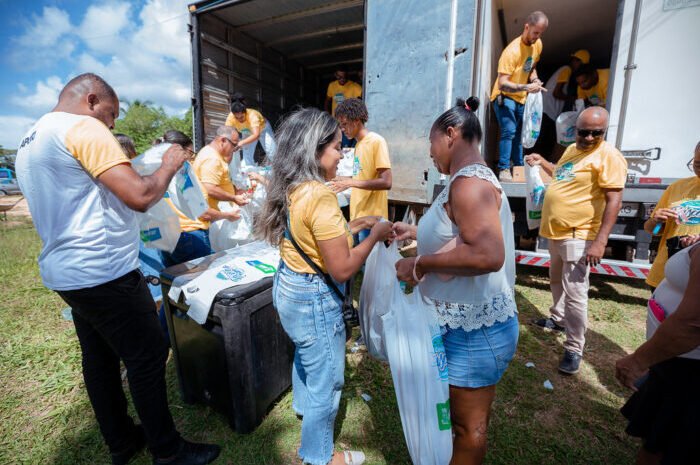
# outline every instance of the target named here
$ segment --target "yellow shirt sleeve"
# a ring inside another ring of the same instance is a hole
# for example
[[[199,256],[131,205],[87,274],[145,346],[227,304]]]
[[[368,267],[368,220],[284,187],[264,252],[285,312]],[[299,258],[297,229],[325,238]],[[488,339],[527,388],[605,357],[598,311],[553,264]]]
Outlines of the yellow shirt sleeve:
[[[124,153],[119,143],[105,125],[95,118],[87,117],[79,122],[66,133],[64,143],[68,151],[72,154],[91,176],[96,178],[112,167],[122,164],[130,164],[129,159]]]
[[[209,183],[218,186],[221,184],[225,174],[223,164],[212,158],[201,161],[198,172],[199,176],[199,180],[203,183]]]
[[[331,98],[335,95],[336,91],[335,89],[337,81],[332,81],[334,82],[329,83],[327,90],[326,96],[329,98]]]
[[[306,211],[312,212],[309,222],[310,231],[316,240],[326,240],[333,239],[346,234],[346,223],[339,206],[336,195],[328,189],[319,189],[313,194],[317,195],[317,200],[313,208]]]
[[[374,159],[374,169],[391,169],[391,164],[389,154],[388,146],[385,139],[379,137],[373,145]]]
[[[257,111],[252,109],[247,109],[247,118],[249,122],[251,128],[261,128],[264,126],[265,122],[264,118],[261,113]]]
[[[236,121],[234,116],[233,113],[229,113],[225,121],[225,126],[236,127],[235,121]]]
[[[499,59],[498,66],[498,74],[505,74],[510,76],[514,73],[519,65],[519,59],[518,55],[514,49],[507,47],[501,55]]]
[[[627,170],[627,163],[623,156],[616,150],[611,150],[602,157],[600,168],[598,175],[598,184],[601,188],[610,189],[615,189],[624,188],[626,182]]]
[[[567,83],[570,79],[572,72],[571,68],[567,66],[560,72],[557,79],[557,83]]]

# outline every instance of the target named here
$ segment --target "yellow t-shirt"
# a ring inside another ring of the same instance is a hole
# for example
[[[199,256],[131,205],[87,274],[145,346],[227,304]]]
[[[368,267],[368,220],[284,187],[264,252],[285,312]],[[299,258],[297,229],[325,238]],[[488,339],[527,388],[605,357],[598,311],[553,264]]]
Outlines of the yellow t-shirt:
[[[569,66],[565,66],[560,72],[557,78],[557,83],[567,83],[570,79],[572,74],[572,70]]]
[[[236,129],[241,133],[241,139],[244,139],[250,136],[253,128],[260,128],[261,133],[266,124],[265,119],[261,113],[254,109],[248,108],[246,111],[246,116],[243,122],[238,121],[232,113],[229,114],[225,122],[226,126],[234,127]]]
[[[327,90],[327,97],[332,98],[332,110],[331,114],[334,115],[338,104],[349,98],[361,98],[362,94],[362,86],[352,81],[348,80],[345,85],[341,85],[337,80],[329,83]]]
[[[536,65],[540,58],[543,46],[542,40],[538,39],[531,47],[524,44],[519,36],[514,40],[503,50],[498,63],[498,74],[505,74],[510,76],[510,81],[517,84],[527,84],[532,70]],[[526,101],[527,93],[524,91],[511,93],[500,90],[497,77],[494,84],[490,100],[494,101],[500,93],[522,104]]]
[[[289,201],[290,229],[292,236],[301,248],[308,256],[322,271],[327,272],[317,241],[333,239],[346,234],[349,248],[353,246],[353,240],[351,232],[338,204],[336,195],[322,183],[315,181],[310,181],[300,185],[291,193]],[[280,254],[286,265],[294,271],[301,273],[315,273],[308,265],[288,240],[283,239]]]
[[[208,145],[200,150],[193,163],[194,172],[201,183],[206,183],[214,185],[233,195],[237,194],[234,187],[229,174],[229,166],[220,154],[214,149]],[[207,196],[209,206],[215,210],[219,210],[217,199]]]
[[[666,244],[667,239],[680,236],[696,234],[700,234],[700,225],[692,225],[678,224],[674,221],[667,221],[663,228],[657,255],[653,263],[646,281],[651,286],[657,287],[665,277],[664,268],[668,258],[668,252]],[[695,176],[687,178],[681,179],[671,184],[665,191],[655,207],[655,211],[661,208],[669,208],[678,202],[690,200],[700,200],[700,178]]]
[[[370,180],[378,178],[378,169],[390,169],[391,165],[387,143],[383,137],[373,132],[369,132],[362,140],[357,142],[355,149],[355,155],[353,169],[353,180]],[[388,190],[366,190],[352,187],[350,202],[350,220],[366,216],[381,216],[388,219]]]
[[[180,225],[182,231],[187,232],[198,230],[204,230],[209,229],[210,223],[201,219],[193,220],[186,216],[181,211],[177,209],[170,199],[166,198],[166,201],[178,217]],[[210,201],[206,190],[199,180],[196,173],[192,173],[193,177],[198,184],[206,200]]]
[[[609,69],[597,69],[598,81],[596,85],[589,89],[582,89],[579,85],[577,93],[577,97],[581,99],[588,99],[593,105],[602,106],[606,106],[609,77]]]
[[[596,148],[587,152],[578,150],[575,144],[570,145],[556,165],[552,180],[545,194],[540,231],[542,237],[557,240],[576,238],[584,240],[594,240],[599,231],[606,202],[604,189],[620,189],[625,187],[627,168],[627,162],[619,151],[611,144],[604,141]]]

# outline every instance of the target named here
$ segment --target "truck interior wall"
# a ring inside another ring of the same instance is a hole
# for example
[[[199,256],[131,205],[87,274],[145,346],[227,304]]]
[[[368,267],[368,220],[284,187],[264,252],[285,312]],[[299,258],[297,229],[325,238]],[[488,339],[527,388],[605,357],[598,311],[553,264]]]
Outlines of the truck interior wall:
[[[316,73],[306,69],[296,62],[240,32],[217,16],[216,12],[200,15],[199,22],[201,55],[202,119],[204,138],[200,145],[208,143],[213,137],[217,127],[223,124],[229,112],[230,96],[237,91],[244,95],[250,107],[260,110],[263,114],[274,126],[282,115],[297,104],[318,106],[320,103],[318,94]]]
[[[489,105],[488,98],[497,75],[498,60],[505,46],[522,33],[525,20],[529,13],[536,10],[542,10],[549,18],[549,26],[542,38],[544,47],[541,59],[537,66],[538,76],[544,83],[561,66],[568,63],[570,53],[582,48],[588,49],[591,54],[591,64],[598,68],[610,68],[617,16],[618,2],[610,0],[490,0],[492,61],[489,85],[484,87],[487,91],[482,98],[484,105]],[[485,156],[490,165],[496,165],[498,154],[498,125],[493,112],[489,107],[487,118],[488,124],[484,146]],[[595,15],[595,21],[582,21],[581,18],[588,18]],[[499,24],[499,15],[503,16],[503,22]],[[501,38],[505,35],[506,39],[505,44]]]

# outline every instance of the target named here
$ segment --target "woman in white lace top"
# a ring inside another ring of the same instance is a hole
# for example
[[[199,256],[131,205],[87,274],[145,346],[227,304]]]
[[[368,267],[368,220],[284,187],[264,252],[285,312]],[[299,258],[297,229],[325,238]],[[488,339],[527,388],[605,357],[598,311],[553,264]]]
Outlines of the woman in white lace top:
[[[514,355],[518,338],[518,323],[514,292],[515,271],[513,225],[509,204],[495,175],[485,164],[479,150],[482,132],[476,113],[478,98],[472,97],[465,102],[458,99],[457,105],[440,116],[433,125],[430,134],[430,155],[438,171],[451,177],[449,182],[416,227],[401,223],[393,225],[398,240],[413,238],[418,242],[418,257],[400,260],[396,265],[398,279],[419,286],[423,294],[434,302],[437,315],[443,330],[443,338],[448,364],[453,431],[455,435],[451,464],[480,464],[486,452],[486,431],[497,384]]]

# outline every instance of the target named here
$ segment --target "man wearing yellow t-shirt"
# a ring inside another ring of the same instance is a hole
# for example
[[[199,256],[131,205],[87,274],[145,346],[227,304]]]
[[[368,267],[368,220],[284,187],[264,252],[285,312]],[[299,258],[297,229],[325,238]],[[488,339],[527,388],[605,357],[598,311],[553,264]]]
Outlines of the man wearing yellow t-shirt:
[[[339,65],[335,72],[335,76],[336,80],[330,83],[327,88],[325,104],[325,110],[331,113],[335,117],[337,106],[347,99],[354,98],[362,98],[362,85],[348,79],[348,68],[344,65]],[[343,132],[341,143],[341,147],[354,147],[356,141],[349,139]]]
[[[216,137],[207,145],[200,150],[193,163],[194,172],[206,190],[209,206],[215,210],[219,210],[218,201],[225,201],[234,202],[240,205],[246,205],[248,201],[246,194],[237,194],[229,172],[229,164],[238,148],[239,134],[234,128],[227,126],[222,126],[217,129]]]
[[[646,281],[652,288],[656,288],[665,277],[664,268],[668,258],[667,240],[675,237],[690,236],[700,234],[700,224],[684,224],[677,221],[679,216],[677,210],[671,207],[683,205],[693,205],[695,209],[699,208],[700,202],[700,141],[696,146],[693,159],[688,163],[688,167],[695,175],[674,182],[665,190],[650,217],[644,224],[644,229],[651,234],[661,233],[658,251]]]
[[[590,65],[584,65],[574,74],[578,85],[577,97],[584,100],[586,106],[606,106],[609,77],[609,69],[596,69]]]
[[[245,164],[249,166],[256,166],[255,155],[256,147],[260,144],[265,152],[265,155],[269,162],[274,156],[276,151],[276,141],[270,124],[260,112],[254,109],[248,107],[245,99],[241,93],[234,93],[232,97],[231,110],[225,122],[225,126],[229,126],[234,128],[239,132],[241,139],[239,142],[239,147],[242,151]]]
[[[368,130],[364,125],[368,120],[368,114],[366,106],[362,100],[354,98],[346,100],[340,104],[336,110],[336,117],[344,134],[349,138],[356,138],[358,142],[355,148],[355,154],[353,174],[352,178],[336,178],[332,183],[331,188],[336,192],[342,192],[348,188],[352,188],[350,200],[350,221],[367,216],[379,216],[383,218],[388,218],[388,192],[392,185],[392,177],[391,166],[387,144],[384,138],[378,134]],[[369,229],[358,232],[360,242],[369,235]]]
[[[548,26],[548,19],[542,11],[535,11],[528,16],[525,22],[523,33],[509,44],[503,51],[498,62],[498,76],[494,84],[490,99],[493,103],[494,111],[500,128],[499,141],[499,151],[498,172],[500,181],[512,181],[510,166],[522,166],[523,160],[521,137],[524,106],[528,93],[540,92],[543,88],[543,83],[539,80],[535,67],[540,58],[543,46],[540,37]]]
[[[540,231],[540,236],[548,239],[550,256],[550,285],[553,296],[553,304],[550,309],[551,317],[536,321],[536,325],[560,331],[566,331],[565,354],[559,365],[559,371],[566,374],[574,374],[578,372],[584,348],[587,323],[587,311],[589,266],[598,266],[601,260],[611,231],[616,222],[621,205],[622,193],[626,180],[627,164],[621,153],[611,144],[604,140],[610,117],[604,108],[595,107],[583,110],[576,123],[576,144],[569,146],[555,166],[537,154],[528,155],[525,160],[530,166],[539,165],[553,178],[545,194]]]

